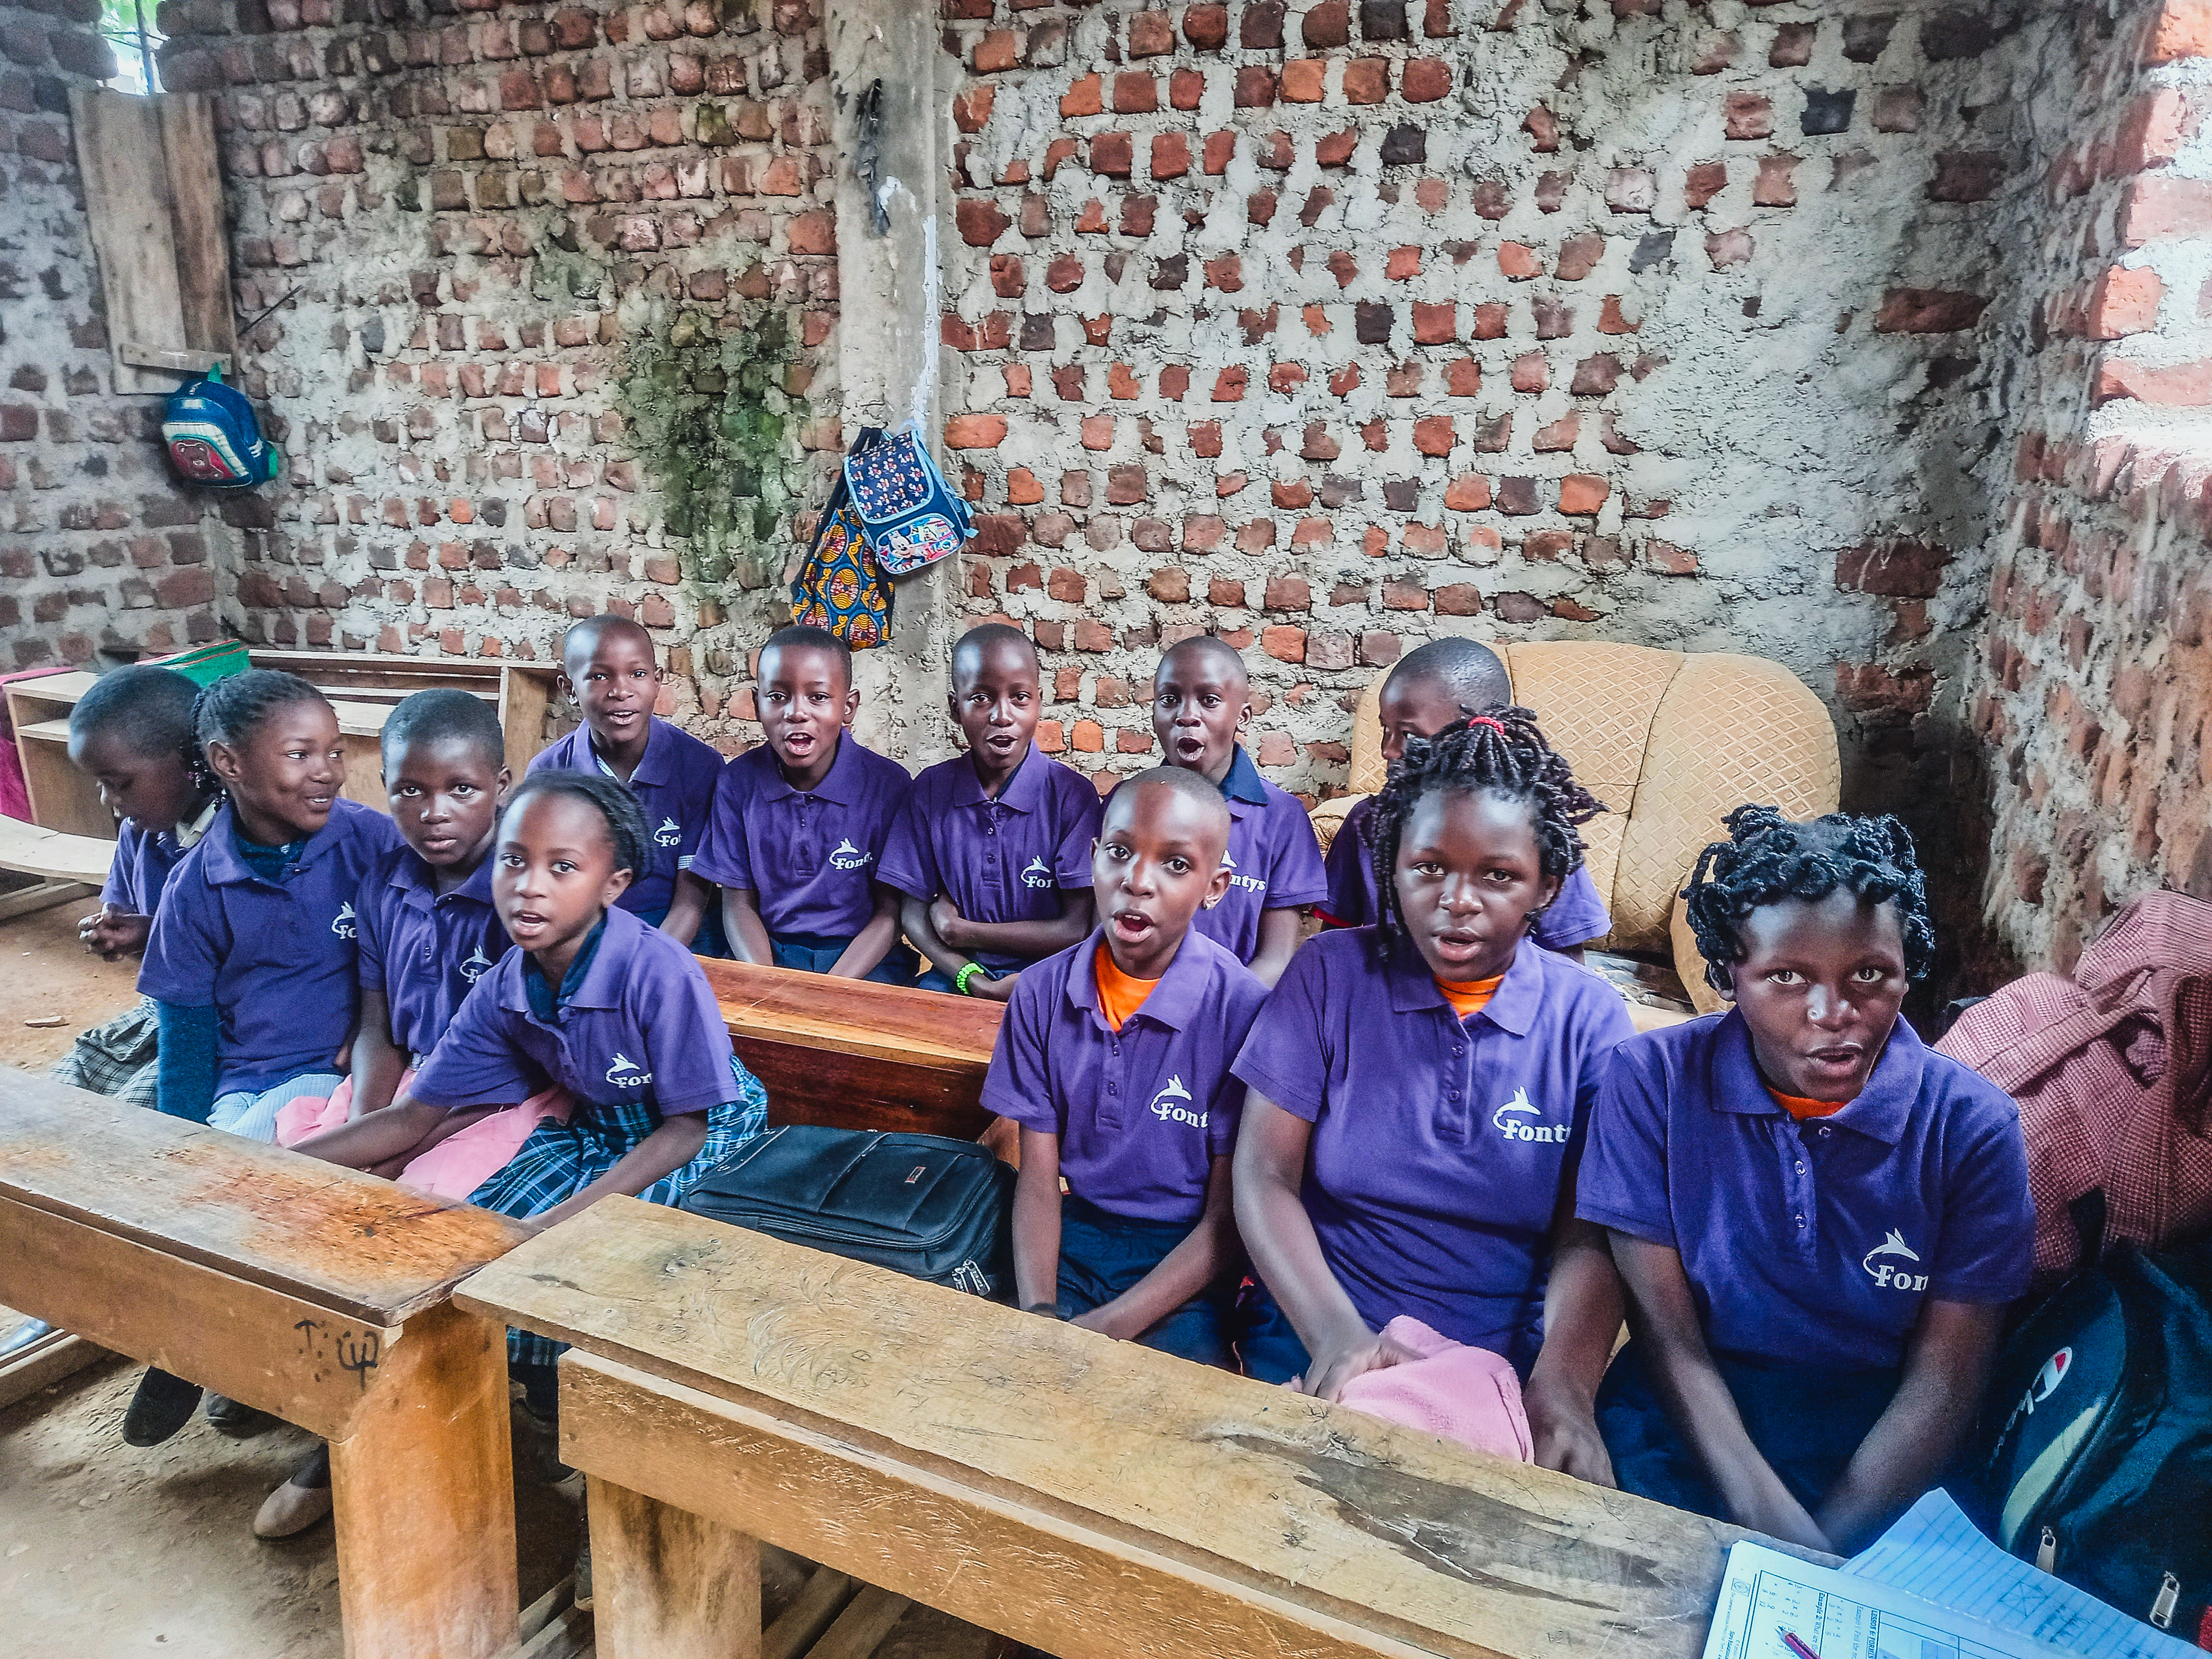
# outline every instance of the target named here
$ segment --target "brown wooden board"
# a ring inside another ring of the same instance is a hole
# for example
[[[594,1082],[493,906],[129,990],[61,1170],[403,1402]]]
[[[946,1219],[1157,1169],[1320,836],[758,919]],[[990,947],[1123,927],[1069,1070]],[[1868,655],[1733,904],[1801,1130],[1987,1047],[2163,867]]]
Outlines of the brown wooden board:
[[[733,1035],[979,1079],[989,1062],[1004,1006],[986,1000],[720,959],[700,959]]]
[[[228,358],[235,348],[227,241],[212,100],[205,94],[169,93],[153,99],[160,127],[185,344],[189,351]]]
[[[514,1245],[526,1230],[501,1215],[410,1193],[391,1182],[10,1069],[0,1067],[0,1199],[255,1284],[373,1327],[389,1328],[443,1300],[453,1284]],[[9,1261],[0,1252],[0,1302],[8,1299]]]
[[[703,1397],[660,1389],[681,1422],[663,1433],[628,1390],[586,1409],[582,1397],[611,1368],[571,1356],[564,1383],[564,1457],[833,1566],[1073,1659],[1370,1652],[1490,1656],[1698,1653],[1733,1528],[1078,1329],[670,1209],[611,1198],[488,1267],[456,1291],[456,1302]]]
[[[817,1124],[842,1128],[927,1133],[963,1139],[976,1139],[993,1121],[980,1103],[981,1079],[926,1067],[906,1066],[792,1043],[757,1040],[732,1034],[740,1060],[759,1078],[768,1093],[769,1124]]]
[[[181,382],[177,373],[132,365],[129,356],[187,348],[160,114],[155,100],[91,86],[70,88],[70,112],[87,216],[100,276],[116,392],[166,394]]]

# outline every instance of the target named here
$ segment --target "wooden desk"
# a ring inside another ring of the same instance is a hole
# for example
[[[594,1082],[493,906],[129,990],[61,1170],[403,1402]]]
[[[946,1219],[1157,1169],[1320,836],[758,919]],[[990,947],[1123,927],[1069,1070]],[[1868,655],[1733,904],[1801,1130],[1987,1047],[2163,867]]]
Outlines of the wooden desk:
[[[1004,1010],[999,1003],[725,960],[700,957],[740,1058],[769,1090],[770,1123],[819,1123],[849,1128],[893,1129],[974,1139],[992,1121],[980,1104],[981,1090]]]
[[[522,1237],[520,1225],[487,1212],[430,1200],[384,1181],[0,1067],[0,1302],[284,1419],[331,1441],[342,1621],[349,1659],[490,1659],[516,1639],[518,1608],[504,1329],[453,1307],[452,1287]]]
[[[388,804],[380,780],[382,724],[399,701],[418,690],[444,688],[463,689],[495,704],[501,718],[508,766],[517,779],[544,744],[544,726],[554,686],[554,666],[497,661],[363,653],[326,653],[256,650],[248,654],[252,667],[294,672],[323,690],[337,714],[346,756],[344,794],[382,811]],[[29,793],[34,822],[48,830],[114,840],[115,825],[91,780],[70,763],[67,752],[69,714],[97,678],[82,672],[44,676],[10,684],[6,689],[7,710]]]
[[[590,1474],[600,1659],[758,1654],[758,1610],[743,1565],[758,1538],[1066,1659],[1284,1659],[1284,1656],[1443,1655],[1459,1659],[1581,1659],[1591,1654],[1691,1659],[1700,1651],[1733,1527],[1586,1485],[1123,1342],[660,1206],[609,1198],[486,1267],[456,1291],[459,1305],[576,1345],[562,1362],[562,1457]],[[718,1563],[711,1580],[674,1563]]]

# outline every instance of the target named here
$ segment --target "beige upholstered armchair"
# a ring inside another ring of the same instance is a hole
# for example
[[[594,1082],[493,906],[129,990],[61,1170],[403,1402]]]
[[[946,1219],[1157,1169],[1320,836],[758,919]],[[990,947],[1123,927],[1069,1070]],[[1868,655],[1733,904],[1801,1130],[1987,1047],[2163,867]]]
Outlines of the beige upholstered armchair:
[[[1796,818],[1836,811],[1841,781],[1837,738],[1826,709],[1812,690],[1776,662],[1745,654],[1683,653],[1606,642],[1536,642],[1502,647],[1516,702],[1535,711],[1548,738],[1607,811],[1583,829],[1590,873],[1615,922],[1602,950],[1671,954],[1684,987],[1701,1012],[1718,1007],[1677,897],[1704,846],[1723,836],[1722,817],[1743,802],[1771,803]],[[1361,697],[1355,717],[1350,781],[1355,793],[1320,804],[1312,816],[1325,848],[1354,802],[1382,782],[1378,677]]]

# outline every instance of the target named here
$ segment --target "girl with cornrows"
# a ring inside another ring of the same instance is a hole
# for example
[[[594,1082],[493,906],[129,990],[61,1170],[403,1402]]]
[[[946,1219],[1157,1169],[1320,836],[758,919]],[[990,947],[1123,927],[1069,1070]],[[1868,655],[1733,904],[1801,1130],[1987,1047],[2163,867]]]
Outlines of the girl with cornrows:
[[[338,1055],[353,1037],[358,1009],[355,902],[365,875],[400,839],[389,817],[340,796],[343,771],[338,723],[328,701],[307,681],[282,672],[251,670],[217,680],[197,696],[191,759],[195,775],[225,797],[204,833],[171,871],[147,944],[137,988],[156,1004],[159,1029],[155,1103],[160,1111],[264,1142],[273,1140],[277,1110],[295,1096],[328,1095],[343,1077]],[[155,1369],[143,1377],[123,1427],[130,1444],[156,1445],[188,1421],[201,1390]]]
[[[1584,856],[1577,825],[1602,810],[1546,742],[1528,710],[1511,707],[1406,743],[1404,760],[1376,799],[1375,839],[1380,921],[1316,936],[1297,954],[1253,1026],[1233,1071],[1249,1089],[1233,1166],[1236,1215],[1260,1283],[1239,1350],[1249,1374],[1332,1399],[1357,1374],[1417,1357],[1379,1334],[1391,1317],[1410,1314],[1446,1337],[1506,1356],[1520,1373],[1538,1462],[1610,1484],[1591,1404],[1622,1317],[1622,1297],[1599,1229],[1574,1218],[1574,1173],[1586,1117],[1610,1053],[1632,1030],[1619,994],[1576,963],[1528,943],[1533,923]]]
[[[2005,1304],[2024,1291],[2031,1268],[2033,1219],[2025,1144],[2014,1101],[1964,1066],[1925,1048],[1899,1011],[1909,984],[1926,973],[1935,949],[1923,878],[1909,837],[1895,818],[1832,816],[1795,823],[1768,806],[1741,806],[1726,819],[1730,839],[1705,850],[1685,896],[1711,981],[1734,1009],[1637,1037],[1618,1049],[1595,1108],[1579,1185],[1578,1215],[1605,1228],[1632,1302],[1634,1339],[1612,1365],[1598,1401],[1601,1431],[1623,1488],[1823,1550],[1854,1552],[1942,1479],[1980,1398]]]

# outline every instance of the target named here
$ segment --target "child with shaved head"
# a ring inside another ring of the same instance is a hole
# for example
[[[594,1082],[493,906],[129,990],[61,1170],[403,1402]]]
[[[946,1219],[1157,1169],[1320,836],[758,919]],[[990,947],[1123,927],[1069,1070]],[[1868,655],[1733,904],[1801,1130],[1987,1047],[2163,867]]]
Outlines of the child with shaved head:
[[[1231,1321],[1243,1263],[1232,1217],[1229,1170],[1241,1097],[1229,1069],[1267,994],[1234,955],[1194,924],[1227,890],[1231,808],[1218,789],[1194,770],[1159,767],[1121,784],[1105,807],[1090,872],[1099,925],[1080,942],[1030,967],[1016,981],[983,1090],[983,1105],[1018,1124],[1021,1159],[1013,1210],[1017,1291],[1021,1306],[1204,1364],[1233,1365]]]
[[[1493,715],[1514,702],[1506,665],[1490,647],[1454,635],[1425,643],[1400,660],[1384,681],[1379,703],[1383,757],[1395,776],[1410,738],[1433,738],[1475,716]],[[1376,799],[1371,797],[1352,807],[1340,827],[1327,859],[1328,896],[1318,914],[1331,927],[1367,926],[1380,920],[1379,884],[1376,864]],[[1584,945],[1611,932],[1610,914],[1584,864],[1577,862],[1553,901],[1533,919],[1531,936],[1541,946],[1578,957]]]
[[[1229,948],[1265,986],[1279,980],[1300,942],[1302,908],[1324,900],[1328,890],[1320,848],[1305,810],[1295,797],[1263,778],[1237,741],[1251,714],[1249,681],[1239,653],[1215,636],[1200,635],[1180,641],[1164,653],[1153,680],[1152,727],[1170,765],[1196,772],[1215,786],[1226,800],[1231,821],[1224,859],[1230,886],[1195,923],[1201,932]]]
[[[1043,705],[1038,660],[1027,635],[1003,623],[985,623],[962,635],[952,653],[949,710],[967,740],[968,752],[924,770],[915,780],[884,849],[878,879],[902,895],[903,930],[932,963],[920,987],[1006,1001],[1024,968],[1083,939],[1091,930],[1091,852],[1101,814],[1097,791],[1085,776],[1036,751],[1032,738]]]
[[[647,862],[617,904],[703,955],[726,955],[714,885],[692,872],[724,763],[719,751],[653,713],[663,678],[651,636],[629,617],[603,614],[576,623],[563,637],[558,687],[577,704],[583,723],[575,732],[550,745],[530,763],[529,773],[556,769],[608,776],[629,786],[645,810],[650,845]]]

